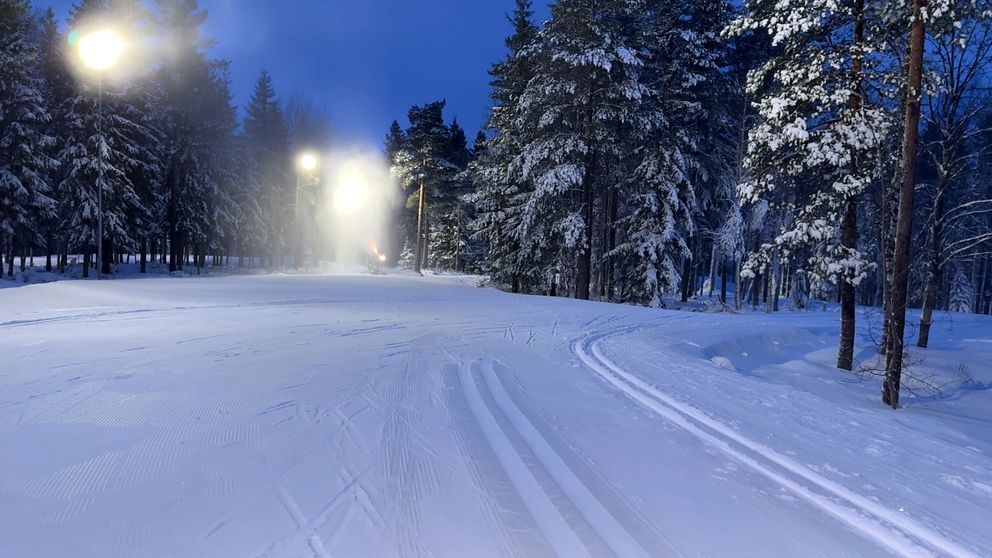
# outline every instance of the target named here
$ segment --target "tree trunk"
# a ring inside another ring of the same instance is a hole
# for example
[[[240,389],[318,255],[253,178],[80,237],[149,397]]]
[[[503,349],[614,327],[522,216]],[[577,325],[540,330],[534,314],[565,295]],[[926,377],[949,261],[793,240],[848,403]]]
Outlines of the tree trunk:
[[[841,305],[841,328],[837,364],[837,368],[849,371],[853,370],[853,361],[856,331],[856,290],[853,282],[846,277],[842,277],[839,286]],[[845,248],[856,249],[858,240],[856,219],[857,213],[854,199],[849,199],[846,203],[845,211],[842,221],[842,241]]]
[[[694,283],[692,277],[693,270],[691,252],[690,250],[690,255],[685,258],[683,266],[683,273],[681,289],[681,301],[684,303],[688,302],[691,291],[694,289]]]
[[[766,309],[766,311],[775,312],[779,312],[779,294],[781,282],[781,264],[778,249],[775,249],[772,260],[772,269],[769,276],[773,282],[770,290],[772,298],[770,309]]]
[[[423,259],[425,239],[424,240],[425,232],[424,223],[426,206],[425,195],[425,181],[421,175],[418,196],[418,204],[416,238],[416,244],[414,262],[414,272],[418,274],[422,274],[423,264]],[[428,161],[424,160],[424,166],[426,167]]]
[[[609,198],[609,211],[607,216],[608,220],[607,245],[606,250],[608,254],[615,249],[617,237],[616,225],[619,215],[619,193],[617,188],[612,188]],[[615,301],[615,264],[613,258],[607,257],[604,263],[605,267],[606,278],[605,295],[607,301]]]
[[[47,233],[45,246],[46,250],[46,261],[45,266],[46,272],[51,272],[53,267],[52,264],[53,247],[54,241],[53,236],[50,231]]]
[[[720,268],[721,282],[720,299],[721,303],[725,305],[727,304],[728,285],[728,267],[727,262],[725,257],[721,261]]]
[[[714,241],[711,250],[709,278],[709,287],[706,295],[711,298],[714,294],[718,268],[718,258],[719,254],[717,245]]]
[[[926,39],[922,13],[925,0],[913,0],[913,19],[910,35],[910,48],[908,58],[908,90],[904,122],[901,168],[901,183],[896,230],[891,309],[891,350],[888,359],[882,398],[883,402],[894,409],[898,409],[902,375],[908,282],[912,233],[913,213],[919,141],[923,63]]]
[[[940,170],[937,192],[931,217],[930,233],[930,244],[927,265],[927,276],[924,294],[923,306],[917,345],[922,348],[928,348],[929,338],[932,322],[933,312],[937,304],[937,297],[942,269],[941,263],[941,238],[943,233],[941,225],[945,204],[944,192],[949,181],[946,167]],[[947,162],[946,154],[943,161]]]
[[[141,249],[139,264],[139,272],[143,274],[147,273],[147,239],[143,237],[141,241],[140,251]]]
[[[83,255],[83,263],[82,276],[84,279],[89,277],[90,273],[91,259],[91,255],[87,250]]]
[[[576,299],[590,300],[590,293],[592,266],[592,248],[594,227],[593,218],[593,191],[588,177],[584,183],[583,204],[582,209],[585,221],[585,234],[584,245],[576,256]]]

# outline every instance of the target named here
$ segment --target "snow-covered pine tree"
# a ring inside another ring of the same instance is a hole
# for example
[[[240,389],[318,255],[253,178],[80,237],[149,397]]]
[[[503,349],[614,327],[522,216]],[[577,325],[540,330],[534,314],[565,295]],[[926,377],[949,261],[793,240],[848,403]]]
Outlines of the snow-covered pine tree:
[[[40,72],[45,84],[43,93],[47,110],[50,116],[46,132],[52,139],[48,152],[55,164],[50,167],[46,177],[51,189],[54,203],[51,214],[43,223],[46,249],[46,271],[52,271],[52,255],[56,255],[58,271],[63,272],[66,266],[67,246],[60,225],[61,219],[56,189],[62,178],[63,166],[59,164],[56,158],[64,142],[61,112],[65,106],[65,101],[74,94],[75,87],[66,56],[67,40],[59,28],[54,12],[49,8],[41,17],[40,56]]]
[[[970,279],[966,273],[963,266],[957,265],[951,282],[948,303],[948,308],[950,312],[967,313],[971,313],[974,301],[974,291]]]
[[[413,266],[413,248],[409,248],[409,239],[413,237],[416,226],[416,214],[405,201],[410,195],[404,194],[401,185],[401,191],[396,194],[397,198],[403,199],[405,203],[397,203],[393,205],[392,214],[392,228],[390,232],[388,245],[381,248],[386,252],[389,263],[411,269]],[[392,166],[403,147],[405,140],[404,132],[398,121],[393,120],[384,141],[383,150],[385,160]],[[408,257],[407,250],[409,250],[408,262],[404,263],[404,258]]]
[[[435,220],[451,198],[452,187],[460,170],[456,161],[452,161],[453,156],[462,156],[452,149],[451,128],[445,124],[443,113],[446,101],[437,101],[426,105],[411,107],[408,116],[410,126],[405,133],[402,146],[395,154],[391,163],[391,174],[396,177],[402,187],[410,192],[406,205],[409,210],[414,212],[416,225],[411,243],[414,247],[414,270],[419,273],[431,261],[430,251]]]
[[[267,256],[271,265],[281,265],[283,256],[289,253],[293,231],[293,205],[295,201],[295,184],[292,180],[289,128],[270,75],[263,70],[257,81],[247,109],[244,124],[244,141],[250,156],[253,189],[257,192],[259,205],[265,223],[264,234],[268,240]]]
[[[54,204],[48,179],[56,163],[49,155],[54,140],[47,133],[50,116],[44,94],[45,85],[40,72],[40,48],[37,41],[36,24],[29,12],[30,6],[26,0],[0,0],[0,238],[0,247],[6,240],[9,250],[7,255],[11,273],[15,249],[20,250],[22,255],[31,247],[45,244],[44,225],[54,212]]]
[[[104,261],[99,264],[102,273],[109,274],[115,249],[131,252],[137,249],[139,244],[130,225],[132,215],[148,212],[136,189],[134,181],[137,171],[157,158],[156,154],[149,151],[156,145],[155,132],[137,101],[142,96],[133,84],[118,82],[90,72],[78,75],[73,93],[63,103],[60,113],[64,135],[58,158],[64,170],[58,188],[62,224],[69,246],[84,252],[84,277],[88,274],[88,256],[96,251],[99,197],[98,192],[103,194]],[[121,21],[121,26],[136,31],[141,13],[137,2],[126,0],[116,1],[84,0],[70,12],[69,28],[84,32],[90,22],[114,12]],[[128,14],[134,17],[126,20],[120,14]]]
[[[863,190],[878,176],[873,154],[880,147],[888,126],[886,112],[872,104],[864,86],[875,70],[878,49],[885,45],[870,36],[872,27],[866,24],[867,13],[864,0],[791,2],[771,0],[747,0],[744,14],[732,23],[727,32],[736,35],[751,32],[767,33],[777,54],[749,76],[748,89],[756,98],[755,107],[760,121],[751,132],[747,161],[748,179],[740,185],[740,195],[747,204],[766,199],[785,224],[771,242],[765,244],[749,259],[745,272],[752,277],[768,269],[774,258],[787,258],[799,248],[811,245],[818,247],[809,262],[812,282],[831,281],[842,286],[842,328],[838,367],[851,370],[854,340],[854,289],[871,267],[858,249],[856,204]]]
[[[514,292],[535,292],[550,281],[543,275],[539,255],[528,248],[534,246],[521,236],[522,213],[526,203],[533,190],[533,183],[523,180],[520,173],[511,168],[511,163],[520,153],[528,131],[516,128],[520,99],[534,74],[535,55],[539,52],[535,43],[540,30],[532,23],[533,12],[531,0],[516,0],[515,10],[508,18],[514,29],[513,34],[506,39],[508,53],[505,59],[493,65],[489,72],[492,79],[491,99],[495,102],[485,127],[494,134],[476,149],[476,159],[471,168],[478,190],[473,199],[479,215],[472,224],[477,236],[488,246],[485,270],[495,284],[510,288]]]
[[[235,206],[236,188],[239,176],[234,169],[235,152],[231,142],[235,123],[235,113],[231,105],[226,61],[208,60],[206,52],[214,43],[203,35],[202,28],[207,14],[199,8],[197,0],[157,0],[159,35],[168,41],[161,50],[165,53],[158,76],[161,97],[164,172],[162,194],[164,213],[161,218],[167,239],[170,271],[180,270],[188,256],[193,256],[198,267],[204,263],[206,250],[219,250],[223,244],[232,244],[233,240],[222,237],[237,230],[240,205]]]
[[[711,206],[718,186],[730,177],[730,138],[721,136],[717,129],[728,128],[717,92],[726,89],[721,82],[719,63],[723,46],[718,38],[729,9],[723,1],[715,0],[706,2],[647,2],[637,13],[638,36],[635,44],[641,45],[640,107],[626,123],[629,136],[636,139],[630,182],[623,189],[626,216],[622,218],[624,240],[615,252],[623,257],[629,275],[625,298],[658,306],[662,305],[662,294],[673,290],[681,281],[680,265],[691,257],[687,239],[695,230],[694,217],[698,200],[704,200],[707,207]]]
[[[460,270],[469,234],[467,219],[473,183],[469,174],[465,173],[471,157],[464,131],[455,119],[449,127],[445,158],[451,166],[451,173],[448,180],[441,182],[433,192],[431,203],[431,221],[433,229],[428,250],[431,256],[430,265],[433,269],[448,270]]]
[[[629,131],[635,125],[645,89],[639,80],[643,64],[632,23],[642,7],[640,0],[561,0],[552,5],[552,16],[540,36],[534,75],[519,100],[513,129],[529,131],[522,149],[510,167],[534,187],[524,208],[519,236],[534,244],[549,268],[559,270],[577,298],[586,299],[599,294],[601,264],[610,247],[599,239],[608,238],[608,202],[624,181],[625,159],[630,153]]]

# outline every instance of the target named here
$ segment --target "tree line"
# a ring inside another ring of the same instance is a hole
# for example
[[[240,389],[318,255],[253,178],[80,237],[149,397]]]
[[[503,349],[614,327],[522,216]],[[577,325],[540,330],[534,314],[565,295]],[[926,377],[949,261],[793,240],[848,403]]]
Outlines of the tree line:
[[[13,277],[17,258],[23,272],[26,258],[43,253],[47,270],[89,276],[97,266],[104,275],[114,272],[114,266],[135,254],[144,273],[150,260],[168,265],[170,271],[228,262],[234,255],[239,265],[278,265],[299,250],[293,153],[308,147],[322,147],[328,140],[327,116],[300,96],[285,104],[279,102],[270,75],[262,72],[242,120],[232,102],[227,61],[208,57],[213,42],[202,33],[206,15],[194,0],[82,0],[71,10],[64,33],[52,11],[36,14],[27,0],[0,0],[0,253],[7,261],[1,272]],[[98,74],[80,65],[78,43],[87,32],[111,24],[127,43],[120,66]],[[100,205],[103,218],[103,262],[96,262]],[[69,261],[80,254],[82,262]]]
[[[808,307],[812,299],[836,300],[842,309],[838,368],[853,369],[857,304],[884,309],[885,403],[898,407],[907,307],[923,308],[917,344],[927,347],[934,309],[992,314],[992,97],[988,72],[992,65],[992,9],[988,0],[873,0],[809,1],[749,0],[737,9],[724,0],[556,0],[549,21],[535,24],[530,0],[516,0],[506,58],[491,67],[493,108],[467,168],[450,164],[422,141],[421,106],[411,111],[406,141],[396,123],[386,149],[412,195],[405,219],[421,223],[449,213],[452,199],[474,216],[465,242],[480,241],[483,255],[477,266],[498,286],[516,292],[663,306],[707,294],[731,309],[779,310],[780,298],[796,309]],[[403,228],[408,244],[436,243],[429,226]]]

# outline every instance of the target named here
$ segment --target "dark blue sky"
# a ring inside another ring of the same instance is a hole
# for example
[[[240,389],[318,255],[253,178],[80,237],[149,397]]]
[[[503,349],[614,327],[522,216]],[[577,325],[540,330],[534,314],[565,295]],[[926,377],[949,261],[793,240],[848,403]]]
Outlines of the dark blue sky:
[[[504,15],[513,10],[514,0],[201,0],[201,6],[208,11],[207,33],[218,41],[215,55],[232,61],[232,76],[237,106],[244,107],[260,70],[270,71],[283,98],[300,91],[327,110],[339,137],[350,141],[363,140],[380,144],[392,119],[404,120],[409,106],[443,98],[448,100],[448,117],[456,116],[472,137],[484,121],[489,104],[488,65],[504,56],[504,39],[512,30]],[[33,0],[38,7],[52,5],[63,18],[75,0]],[[543,0],[536,0],[538,20],[546,19],[549,13]]]

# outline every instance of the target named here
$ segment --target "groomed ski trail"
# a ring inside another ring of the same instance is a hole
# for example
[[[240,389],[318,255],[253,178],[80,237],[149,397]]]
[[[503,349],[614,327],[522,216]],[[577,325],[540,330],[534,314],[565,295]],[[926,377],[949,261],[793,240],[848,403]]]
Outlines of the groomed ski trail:
[[[726,424],[709,416],[703,412],[664,393],[637,376],[628,372],[607,357],[599,346],[607,339],[632,333],[650,326],[641,325],[592,334],[573,343],[572,352],[583,365],[640,405],[759,474],[764,476],[798,497],[814,505],[874,541],[901,556],[914,557],[951,556],[957,558],[981,558],[977,554],[913,519],[869,499],[813,471],[791,458],[736,431]]]
[[[558,486],[609,549],[619,558],[649,558],[649,554],[595,497],[511,399],[490,362],[483,361],[477,364],[484,386],[500,411]],[[459,374],[467,403],[501,465],[556,554],[562,558],[590,556],[589,552],[531,472],[499,424],[483,397],[471,366],[460,365]]]

